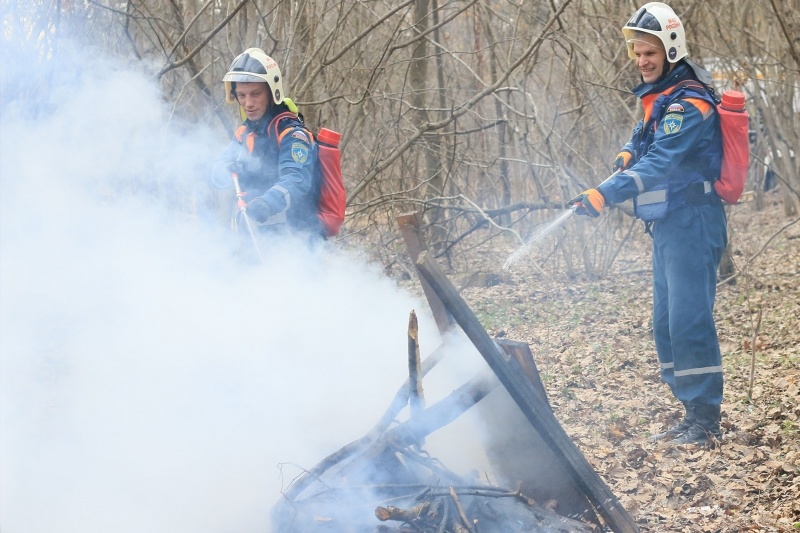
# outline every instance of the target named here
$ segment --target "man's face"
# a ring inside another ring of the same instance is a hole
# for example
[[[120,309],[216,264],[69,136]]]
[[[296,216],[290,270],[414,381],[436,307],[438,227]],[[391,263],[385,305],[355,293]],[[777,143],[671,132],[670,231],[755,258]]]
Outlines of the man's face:
[[[645,83],[654,83],[659,77],[670,69],[672,65],[667,62],[666,54],[661,41],[657,36],[643,33],[637,35],[632,41],[632,49],[636,59],[636,63],[637,67],[640,72]]]
[[[272,102],[267,83],[251,82],[241,82],[236,84],[235,92],[238,103],[243,108],[248,119],[252,121],[257,121],[263,117]]]

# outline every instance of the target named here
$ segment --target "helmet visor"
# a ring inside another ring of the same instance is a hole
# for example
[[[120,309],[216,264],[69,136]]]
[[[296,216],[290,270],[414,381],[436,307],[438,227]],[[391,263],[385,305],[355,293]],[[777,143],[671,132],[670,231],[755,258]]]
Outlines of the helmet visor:
[[[223,78],[223,82],[237,82],[244,83],[251,82],[262,83],[266,83],[265,78],[246,73],[234,72],[228,72]]]
[[[634,31],[629,34],[631,36],[625,40],[627,45],[632,50],[634,43],[637,43],[657,49],[664,49],[663,43],[658,35],[644,31]]]
[[[661,24],[656,17],[647,11],[646,8],[642,7],[637,11],[625,25],[626,28],[634,28],[653,31],[662,31]]]

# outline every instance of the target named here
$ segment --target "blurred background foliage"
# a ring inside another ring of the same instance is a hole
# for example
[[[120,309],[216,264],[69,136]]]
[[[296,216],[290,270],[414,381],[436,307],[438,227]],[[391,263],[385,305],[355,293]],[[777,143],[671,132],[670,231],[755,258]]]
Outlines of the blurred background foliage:
[[[450,265],[484,249],[514,249],[538,226],[563,212],[565,200],[608,177],[614,156],[627,139],[640,112],[637,99],[629,92],[639,79],[627,55],[620,28],[640,4],[627,0],[507,0],[368,0],[2,0],[5,54],[36,54],[29,61],[54,60],[66,39],[146,69],[161,86],[163,97],[182,124],[200,124],[219,132],[221,151],[238,121],[235,106],[225,104],[221,80],[234,57],[249,47],[260,47],[277,60],[283,72],[285,93],[297,102],[311,130],[324,126],[341,132],[345,180],[348,191],[348,216],[338,241],[367,251],[390,270],[403,247],[394,218],[415,210],[423,214],[425,238],[439,259]],[[762,206],[764,189],[778,188],[784,210],[775,216],[795,216],[800,208],[800,171],[794,150],[800,143],[800,0],[683,0],[670,3],[686,25],[690,56],[712,72],[717,89],[739,88],[746,93],[751,117],[752,160],[747,198]],[[601,222],[575,218],[550,247],[541,265],[569,275],[603,276],[611,272],[620,247],[628,238],[640,238],[629,205],[608,212]],[[5,83],[2,91],[31,90]]]

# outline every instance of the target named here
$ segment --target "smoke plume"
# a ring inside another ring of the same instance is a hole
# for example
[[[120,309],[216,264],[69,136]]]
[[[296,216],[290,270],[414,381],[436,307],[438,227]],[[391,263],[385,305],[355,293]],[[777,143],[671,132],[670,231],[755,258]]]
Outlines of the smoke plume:
[[[364,433],[374,424],[406,375],[406,324],[411,309],[425,317],[425,304],[401,290],[365,260],[332,247],[312,250],[295,241],[275,242],[265,253],[267,265],[248,264],[235,255],[236,241],[212,205],[205,177],[213,157],[228,141],[211,131],[179,125],[149,77],[93,53],[75,54],[62,47],[57,68],[34,53],[4,55],[0,120],[0,528],[4,533],[253,532],[267,530],[269,508],[299,471]],[[422,322],[423,349],[430,344],[431,321]]]

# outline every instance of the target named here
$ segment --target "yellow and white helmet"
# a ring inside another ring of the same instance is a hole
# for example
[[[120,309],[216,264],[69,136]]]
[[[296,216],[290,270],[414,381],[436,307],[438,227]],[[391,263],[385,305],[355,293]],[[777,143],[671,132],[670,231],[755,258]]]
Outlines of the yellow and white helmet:
[[[632,59],[637,58],[633,52],[633,43],[636,39],[636,31],[654,35],[660,39],[663,44],[669,63],[675,63],[688,55],[684,27],[681,21],[669,5],[661,2],[649,2],[640,8],[629,20],[622,29],[628,49],[628,56]]]
[[[237,101],[232,91],[232,83],[239,82],[266,82],[275,104],[281,104],[284,99],[281,72],[277,62],[258,48],[249,48],[234,59],[228,71],[223,78],[227,103],[233,103]]]

